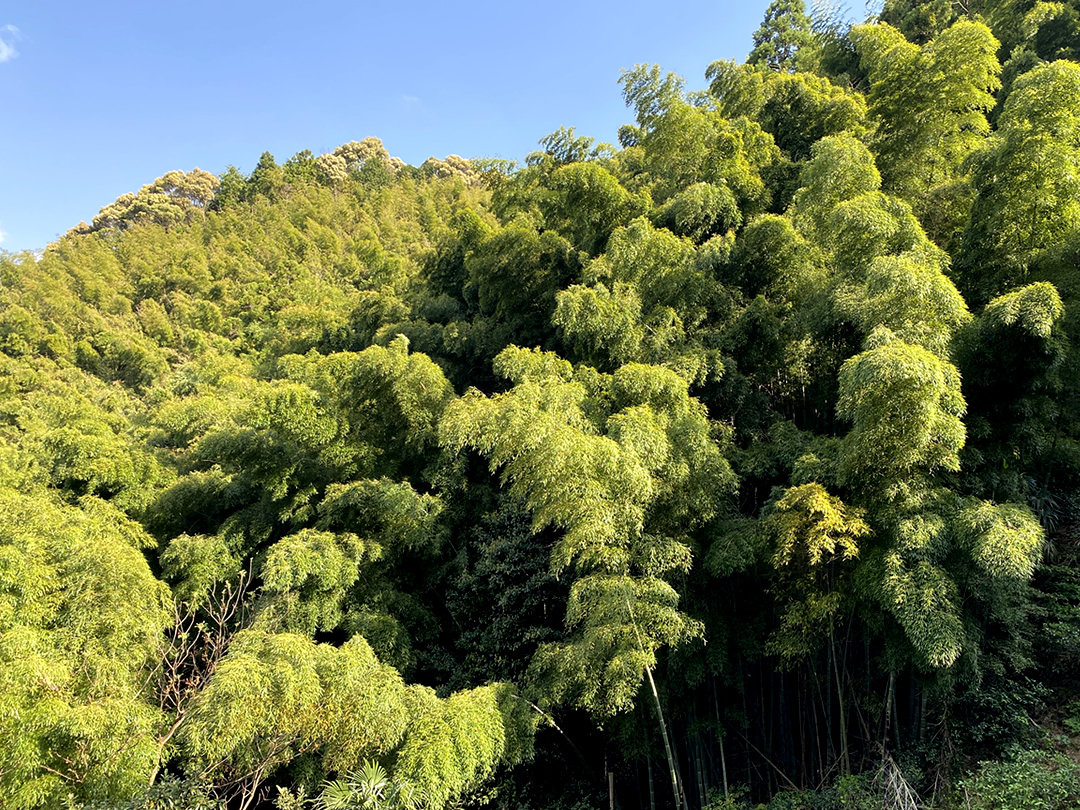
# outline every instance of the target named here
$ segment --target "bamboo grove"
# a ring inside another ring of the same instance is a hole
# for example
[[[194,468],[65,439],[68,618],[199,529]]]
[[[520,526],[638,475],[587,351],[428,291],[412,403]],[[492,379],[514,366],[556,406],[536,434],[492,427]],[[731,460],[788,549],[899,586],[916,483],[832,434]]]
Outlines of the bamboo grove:
[[[619,78],[630,117],[614,146],[560,128],[521,164],[453,156],[410,167],[371,137],[322,155],[262,156],[252,174],[175,171],[115,201],[37,254],[0,254],[0,808],[162,808],[611,808],[1072,807],[1080,798],[1072,735],[1080,736],[1080,574],[1080,63],[1080,6],[1073,2],[892,2],[864,25],[796,0],[775,0],[744,64],[713,62],[699,91],[655,65],[638,65]]]

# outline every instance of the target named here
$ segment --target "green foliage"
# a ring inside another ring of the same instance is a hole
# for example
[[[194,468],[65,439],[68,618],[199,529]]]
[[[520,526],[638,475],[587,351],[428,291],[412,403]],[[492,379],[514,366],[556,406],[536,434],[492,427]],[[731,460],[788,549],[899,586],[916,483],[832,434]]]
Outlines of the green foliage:
[[[711,236],[725,233],[738,227],[741,223],[741,216],[734,195],[727,186],[717,186],[706,183],[697,183],[678,193],[655,213],[656,220],[677,235],[688,237],[697,244]]]
[[[570,648],[553,647],[542,655],[540,668],[558,670],[557,678],[584,690],[577,701],[604,714],[627,707],[657,646],[693,635],[694,624],[676,613],[674,592],[659,576],[688,567],[689,553],[679,535],[715,515],[721,494],[731,483],[730,469],[712,442],[701,405],[688,396],[686,382],[668,370],[637,364],[625,365],[609,376],[583,370],[576,380],[571,365],[549,353],[512,348],[498,355],[496,368],[516,385],[511,391],[488,398],[473,390],[451,405],[442,426],[444,443],[457,448],[471,446],[487,456],[515,498],[520,498],[532,513],[535,530],[551,525],[564,530],[552,553],[552,569],[557,573],[574,564],[583,572],[597,572],[574,582],[566,624],[577,632]],[[636,640],[624,602],[639,603],[650,623],[642,632],[648,643]],[[589,683],[591,670],[601,661],[610,674],[602,686]],[[653,620],[652,611],[660,611],[663,621]]]
[[[1061,332],[1064,307],[1056,287],[1046,282],[1037,282],[993,299],[969,328],[959,335],[956,351],[970,400],[975,404],[969,420],[974,441],[968,454],[971,471],[978,470],[988,492],[1003,491],[1016,500],[1035,494],[1025,476],[1039,475],[1047,483],[1054,466],[1052,451],[1053,420],[1060,419],[1061,371],[1064,349]],[[988,374],[980,360],[991,353],[998,373]]]
[[[527,159],[527,163],[539,163],[545,154],[560,165],[582,162],[611,156],[613,149],[607,144],[595,145],[595,138],[575,135],[575,128],[560,127],[559,129],[541,138],[539,142],[543,148],[543,153],[535,153]]]
[[[551,607],[564,605],[567,596],[565,584],[556,580],[550,573],[550,552],[545,535],[532,533],[529,517],[522,507],[509,498],[501,498],[497,507],[480,519],[472,518],[466,538],[467,543],[455,560],[455,577],[447,590],[447,607],[462,632],[457,641],[461,658],[451,681],[452,686],[479,683],[491,678],[523,684],[530,661],[538,645],[559,639],[562,634],[562,615]]]
[[[646,669],[656,666],[656,651],[663,646],[676,646],[702,635],[700,623],[678,611],[678,594],[668,583],[657,577],[633,577],[598,574],[580,578],[572,586],[567,608],[566,624],[574,634],[569,642],[542,645],[534,659],[531,673],[548,697],[578,705],[601,717],[632,709]]]
[[[347,779],[329,782],[324,785],[319,800],[320,806],[326,810],[352,810],[356,808],[379,810],[386,808],[411,807],[416,805],[415,799],[400,784],[391,782],[388,775],[379,763],[373,760],[367,760],[361,768]],[[282,803],[279,798],[278,805]]]
[[[238,635],[193,707],[191,717],[182,730],[181,742],[192,762],[206,778],[258,782],[301,753],[320,751],[328,769],[347,771],[358,767],[365,758],[389,751],[401,741],[407,727],[409,710],[404,685],[396,671],[378,662],[367,643],[358,636],[339,648],[316,644],[303,636],[247,631]]]
[[[661,76],[660,65],[637,64],[631,69],[622,71],[619,81],[623,88],[623,97],[627,106],[635,109],[638,126],[648,130],[674,106],[682,102],[682,96],[685,80],[675,74],[671,73]]]
[[[757,117],[765,131],[773,135],[778,147],[794,160],[802,160],[808,157],[814,144],[822,138],[845,132],[859,133],[865,128],[867,116],[866,102],[862,96],[838,86],[825,78],[803,73],[790,74],[770,74],[766,80],[765,90],[766,98]]]
[[[964,508],[958,515],[959,533],[962,540],[972,545],[973,559],[988,577],[1000,579],[1012,579],[1022,583],[1030,578],[1041,556],[1044,534],[1037,520],[1028,508],[1013,504],[996,505],[983,502]]]
[[[34,255],[0,255],[0,806],[251,807],[279,787],[279,807],[447,808],[497,799],[501,806],[593,806],[602,757],[619,802],[651,785],[653,804],[669,803],[655,731],[662,730],[676,792],[705,807],[729,779],[725,807],[752,797],[779,807],[882,807],[950,772],[951,765],[1031,738],[1032,721],[1080,660],[1080,594],[1073,576],[1080,461],[1077,379],[1077,65],[1080,41],[1076,3],[1004,3],[886,3],[881,24],[852,27],[839,5],[771,4],[748,63],[713,62],[700,92],[654,65],[636,65],[619,79],[633,116],[616,149],[560,127],[523,164],[449,156],[408,167],[373,137],[279,162],[265,152],[250,175],[171,172]],[[971,806],[1073,804],[1071,767],[1049,755],[984,766],[964,781]],[[639,702],[646,677],[660,728]],[[531,755],[539,717],[536,766],[508,770]]]
[[[553,322],[560,327],[577,355],[588,358],[600,368],[608,368],[641,359],[644,354],[643,345],[648,335],[643,321],[641,299],[635,285],[615,281],[610,289],[601,281],[591,287],[580,285],[571,286],[557,294],[555,311],[552,317]]]
[[[796,659],[812,652],[824,631],[831,631],[837,621],[843,590],[840,579],[843,563],[856,559],[859,554],[859,541],[871,533],[859,510],[851,510],[816,482],[790,488],[775,505],[774,511],[763,521],[762,530],[773,542],[772,563],[778,574],[776,590],[787,598],[779,629],[770,644],[784,659]]]
[[[465,290],[466,297],[474,296],[480,312],[507,326],[507,333],[529,346],[544,343],[546,323],[554,306],[555,293],[572,280],[579,266],[579,259],[572,245],[555,231],[538,232],[525,224],[511,223],[478,246],[466,259],[467,280]]]
[[[172,171],[159,178],[152,184],[145,186],[136,194],[125,194],[110,205],[103,208],[95,219],[91,230],[118,229],[142,223],[150,223],[167,227],[189,221],[210,204],[219,185],[218,177],[197,168],[190,172]]]
[[[773,561],[778,568],[800,564],[815,567],[834,558],[849,560],[858,556],[857,539],[870,531],[857,513],[849,518],[846,514],[842,503],[828,494],[820,485],[813,483],[791,489],[776,503],[776,511],[769,518],[767,531],[775,533],[777,543]]]
[[[651,193],[655,202],[664,203],[682,189],[696,182],[704,182],[717,186],[726,185],[734,195],[744,218],[764,212],[771,201],[764,175],[779,161],[780,155],[772,137],[755,122],[743,117],[728,120],[711,110],[679,102],[655,122],[655,126],[641,139],[645,163],[650,176],[656,180]]]
[[[565,236],[574,247],[591,255],[599,253],[613,229],[627,222],[647,206],[646,202],[630,194],[610,172],[595,164],[576,163],[560,167],[553,172],[548,183],[553,193],[550,205],[543,207],[546,224]]]
[[[929,668],[944,669],[952,666],[963,652],[965,640],[964,629],[960,614],[960,595],[956,584],[939,565],[925,560],[907,561],[901,553],[894,551],[886,554],[883,561],[882,599],[895,616],[916,653],[918,663]]]
[[[987,305],[982,317],[997,327],[1014,327],[1033,337],[1045,339],[1050,338],[1054,326],[1064,313],[1064,308],[1056,289],[1048,282],[1038,282],[997,298]]]
[[[634,546],[647,532],[646,517],[677,525],[684,516],[700,523],[716,513],[718,492],[709,496],[709,491],[731,485],[730,469],[709,437],[709,428],[700,404],[688,396],[686,382],[667,369],[629,363],[610,375],[582,372],[580,380],[574,379],[571,365],[552,354],[512,347],[499,355],[496,368],[516,385],[511,391],[488,398],[473,390],[452,404],[441,427],[444,444],[458,448],[472,446],[489,457],[492,468],[501,470],[513,496],[521,498],[532,512],[536,529],[552,524],[566,530],[553,552],[552,567],[558,572],[576,560],[581,566],[617,573],[646,562],[635,557]],[[692,519],[684,498],[692,493],[699,496]],[[604,415],[603,399],[611,403]],[[673,509],[674,521],[663,513]]]
[[[753,65],[761,65],[775,71],[792,71],[797,63],[797,56],[800,49],[810,44],[812,40],[809,16],[805,14],[805,4],[800,0],[773,0],[767,10],[762,24],[753,36],[754,47],[747,58],[747,63]]]
[[[329,630],[336,628],[343,620],[342,601],[345,592],[359,577],[359,564],[367,558],[380,554],[380,548],[369,549],[356,535],[346,534],[338,535],[306,529],[278,540],[269,550],[262,572],[265,590],[271,595],[269,604],[260,619],[284,631],[313,635],[318,629]]]
[[[841,467],[848,481],[866,487],[889,487],[913,474],[941,468],[954,470],[959,468],[958,452],[964,444],[965,432],[961,419],[966,407],[960,388],[959,375],[954,367],[924,349],[899,341],[882,329],[870,336],[873,347],[845,362],[840,375],[840,397],[837,405],[838,413],[853,422],[853,428],[845,441]]]
[[[785,791],[777,793],[767,805],[767,810],[877,810],[882,807],[906,807],[902,804],[889,804],[885,792],[877,782],[876,774],[865,773],[857,775],[840,776],[830,786],[798,791]]]
[[[719,371],[717,358],[689,336],[702,326],[712,302],[709,279],[690,242],[650,225],[643,217],[613,232],[606,253],[586,266],[584,277],[593,286],[573,285],[557,294],[555,311],[552,317],[578,355],[601,369],[612,369],[627,361],[661,364],[694,381]]]
[[[964,257],[960,263],[963,290],[983,301],[1003,293],[1023,280],[1032,261],[1078,225],[1076,176],[1078,121],[1075,111],[1080,92],[1080,68],[1075,63],[1060,61],[1037,67],[1018,79],[1003,108],[996,137],[973,160],[973,182],[977,192],[964,238]]]
[[[880,16],[881,21],[894,27],[915,44],[922,45],[933,39],[958,18],[958,10],[952,3],[940,0],[886,0]]]
[[[1080,802],[1080,768],[1066,756],[1042,751],[1021,751],[1009,760],[1000,762],[983,762],[977,771],[963,780],[959,786],[966,806],[980,810],[1011,810],[1022,807],[1044,810],[1063,810]]]
[[[823,281],[817,258],[812,247],[797,231],[789,218],[772,215],[763,215],[746,226],[736,243],[730,266],[739,274],[735,280],[748,298],[764,293],[770,300],[780,300],[801,304]]]
[[[459,692],[440,702],[428,691],[417,691],[413,698],[414,716],[405,742],[395,759],[394,776],[419,807],[440,808],[461,797],[491,775],[500,764],[516,764],[531,753],[531,738],[534,721],[528,707],[508,685],[495,684],[464,692]]]
[[[81,810],[224,810],[225,804],[213,798],[210,794],[208,786],[198,784],[166,773],[144,794],[125,800],[113,802],[105,801],[96,801],[84,804],[71,804],[70,797],[68,806],[77,807]]]
[[[850,134],[844,133],[824,138],[817,142],[812,149],[812,158],[802,170],[801,187],[794,200],[795,220],[801,230],[814,237],[824,225],[827,215],[839,204],[880,188],[881,177],[874,163],[873,156],[864,144]]]
[[[1000,66],[995,55],[999,44],[985,25],[964,20],[954,24],[920,49],[904,40],[898,31],[885,24],[856,28],[852,34],[870,81],[868,97],[870,112],[879,122],[874,143],[885,189],[911,202],[922,215],[932,188],[948,183],[958,174],[962,162],[990,132],[985,114],[994,107],[993,93],[999,86]]]
[[[839,290],[838,301],[841,311],[861,327],[863,334],[870,334],[876,327],[886,327],[902,341],[925,348],[942,357],[947,356],[951,336],[970,319],[965,302],[950,280],[931,262],[921,261],[909,254],[876,257],[871,262],[867,271],[865,284]]]
[[[88,496],[77,506],[63,504],[45,491],[23,494],[6,488],[0,492],[0,799],[7,808],[31,808],[57,804],[70,793],[83,800],[119,800],[138,793],[156,763],[158,710],[142,700],[141,687],[169,617],[167,591],[152,575],[139,549],[149,541],[140,527],[108,504]]]

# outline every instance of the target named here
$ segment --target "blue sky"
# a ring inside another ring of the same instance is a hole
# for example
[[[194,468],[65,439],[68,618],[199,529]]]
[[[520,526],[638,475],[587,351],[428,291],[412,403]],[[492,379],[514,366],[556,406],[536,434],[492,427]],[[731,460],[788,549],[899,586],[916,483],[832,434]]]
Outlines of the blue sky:
[[[704,87],[705,66],[717,58],[745,58],[768,0],[657,3],[593,2],[414,3],[247,0],[88,3],[40,0],[0,4],[0,250],[38,249],[121,194],[136,189],[172,169],[221,171],[230,164],[249,172],[265,149],[282,161],[303,148],[319,154],[349,140],[378,135],[391,153],[417,165],[431,155],[491,156],[521,160],[544,135],[564,125],[613,143],[618,126],[633,118],[622,104],[617,81],[620,69],[647,61],[686,76],[689,89]]]

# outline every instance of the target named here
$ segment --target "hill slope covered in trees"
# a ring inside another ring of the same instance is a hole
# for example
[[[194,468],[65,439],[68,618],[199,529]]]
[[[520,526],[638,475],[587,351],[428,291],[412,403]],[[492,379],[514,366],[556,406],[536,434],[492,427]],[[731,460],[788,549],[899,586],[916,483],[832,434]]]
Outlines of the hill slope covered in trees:
[[[0,254],[0,807],[424,808],[738,808],[758,801],[774,807],[1074,807],[1080,800],[1078,666],[1080,662],[1080,63],[1080,7],[1072,2],[887,2],[879,20],[851,27],[835,14],[808,16],[800,0],[775,0],[744,64],[712,63],[704,91],[644,64],[619,79],[635,122],[621,128],[617,148],[560,128],[520,165],[453,157],[408,167],[373,138],[278,163],[265,153],[252,173],[173,172],[117,200],[38,254]]]

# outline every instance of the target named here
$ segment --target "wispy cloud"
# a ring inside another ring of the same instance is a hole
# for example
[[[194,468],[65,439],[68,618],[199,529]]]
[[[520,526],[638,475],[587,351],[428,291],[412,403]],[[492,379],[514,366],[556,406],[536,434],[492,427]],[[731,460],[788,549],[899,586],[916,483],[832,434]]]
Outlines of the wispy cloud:
[[[420,97],[410,94],[398,94],[396,101],[396,113],[410,120],[414,120],[424,111],[424,102]]]
[[[4,241],[7,235],[1,228],[0,230],[0,243],[1,245]]]
[[[21,33],[17,27],[10,24],[0,26],[0,63],[4,63],[14,59],[20,54],[15,46],[15,42],[20,38]]]

